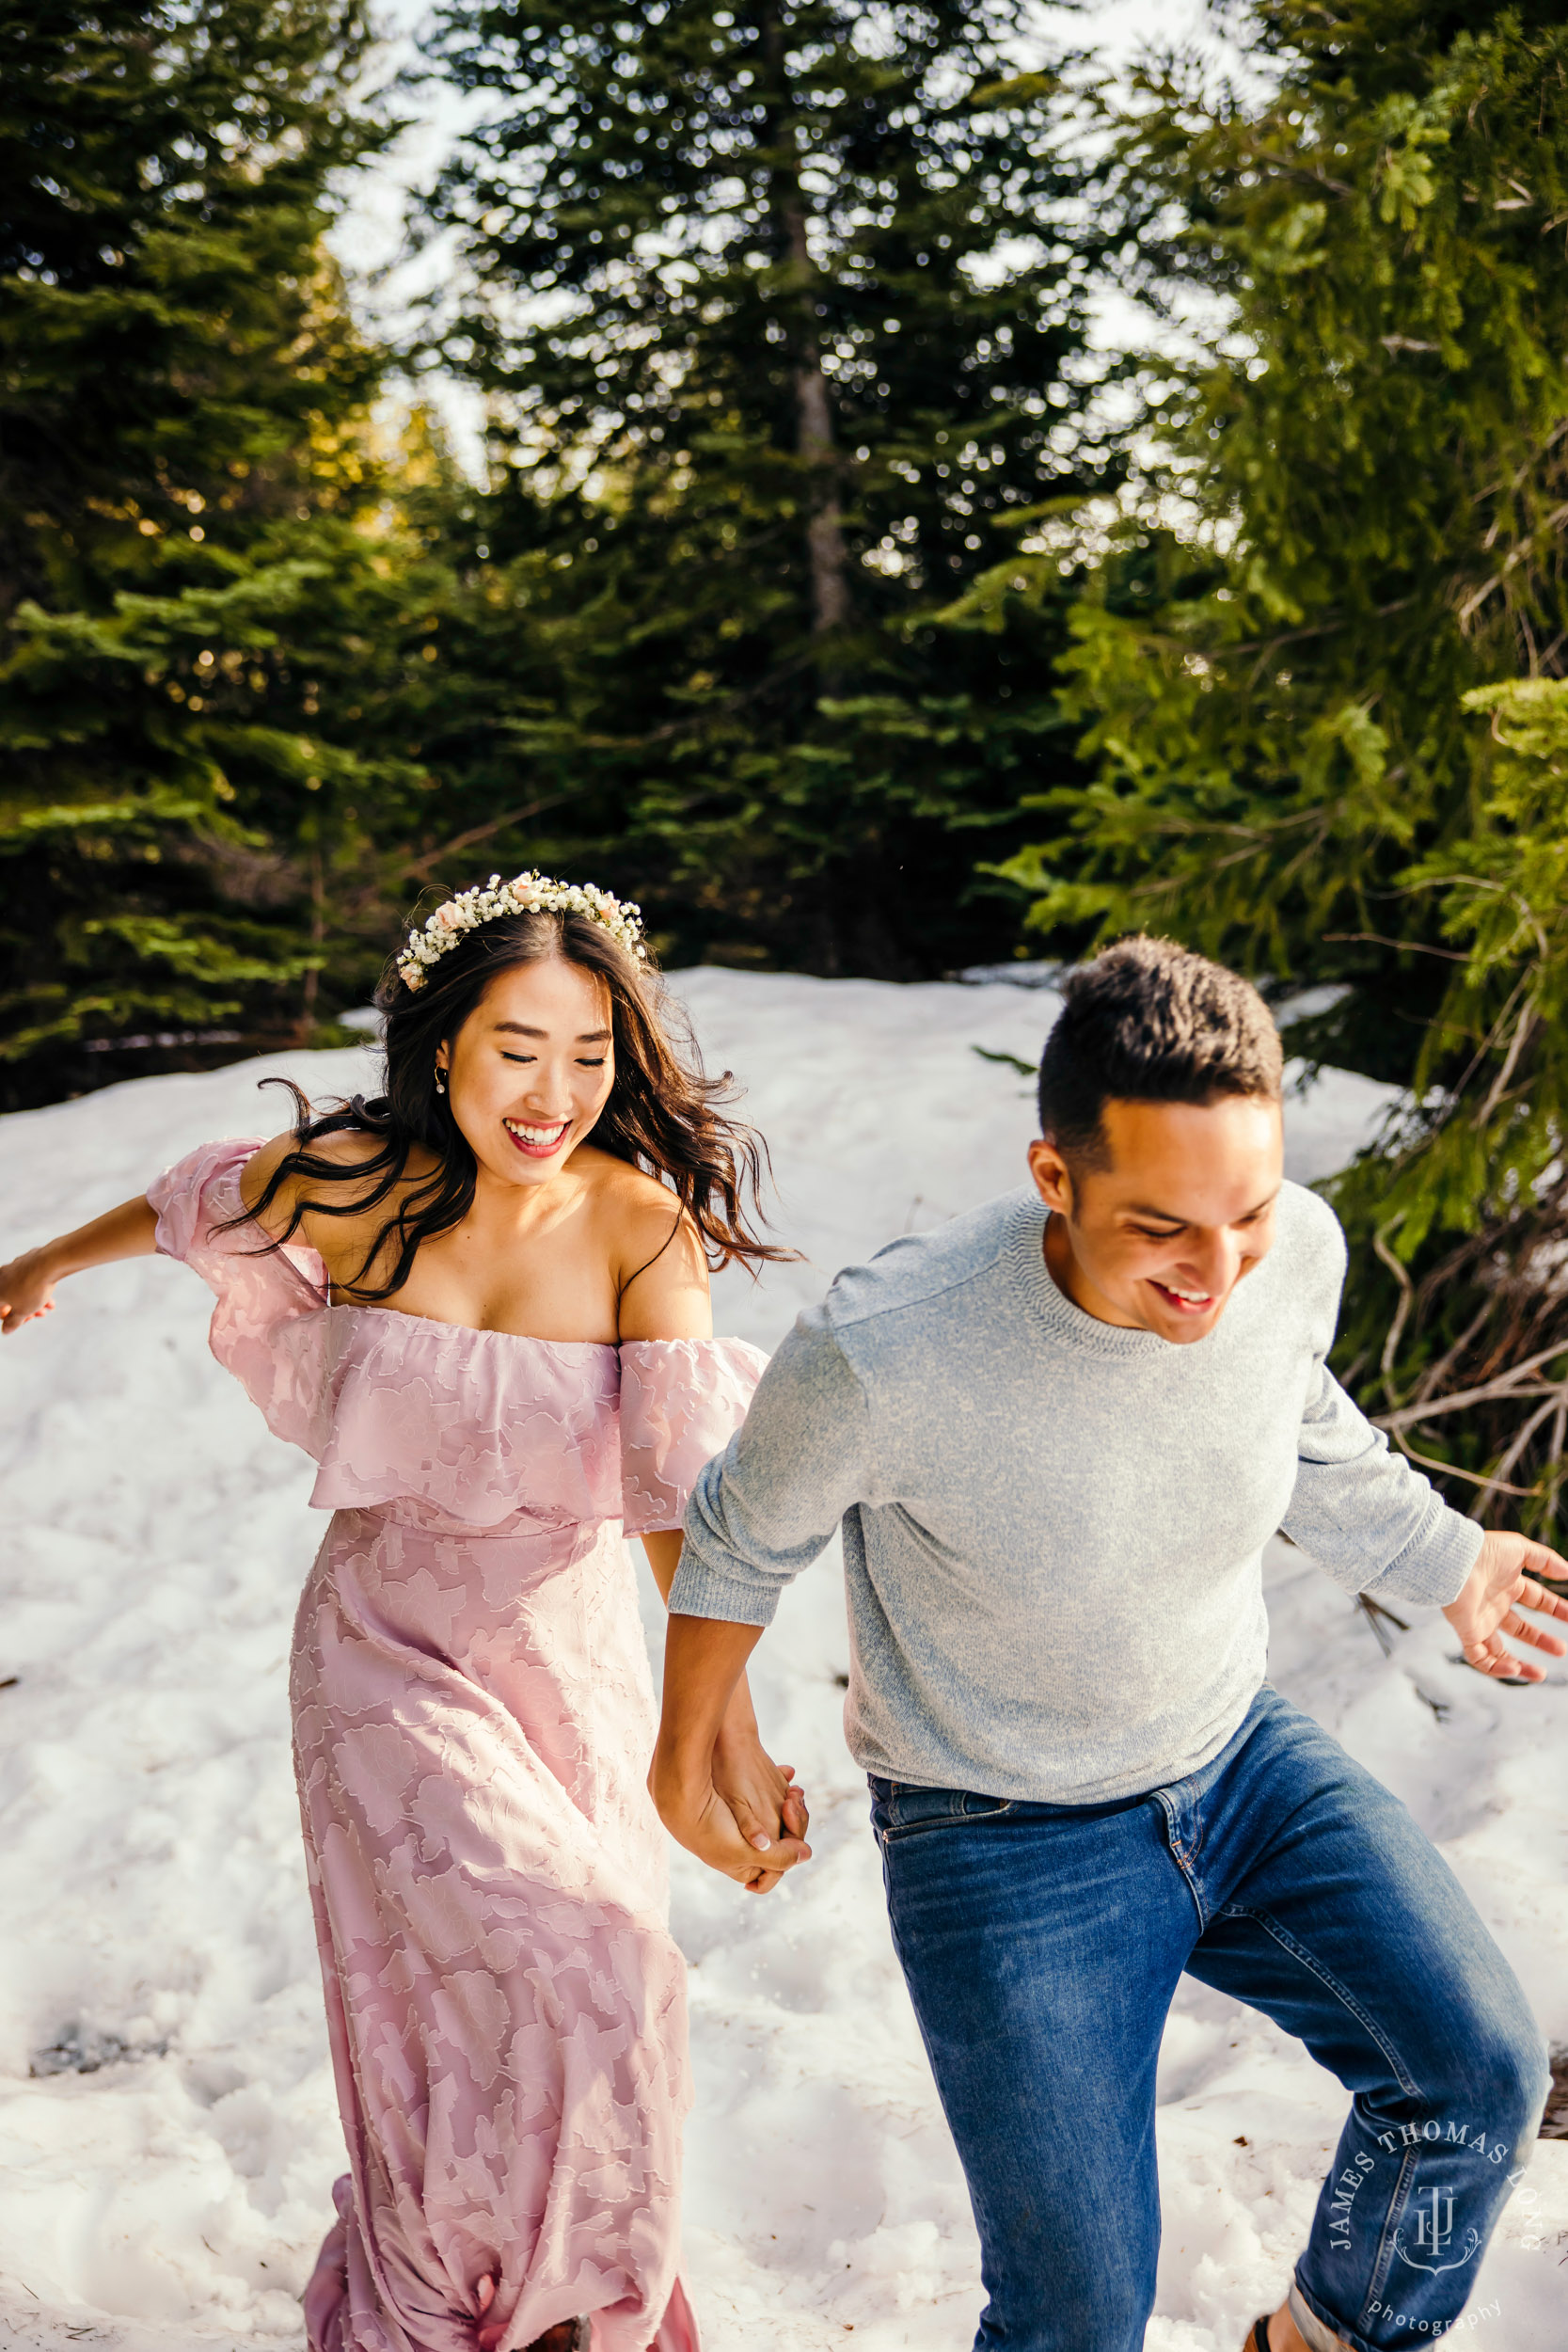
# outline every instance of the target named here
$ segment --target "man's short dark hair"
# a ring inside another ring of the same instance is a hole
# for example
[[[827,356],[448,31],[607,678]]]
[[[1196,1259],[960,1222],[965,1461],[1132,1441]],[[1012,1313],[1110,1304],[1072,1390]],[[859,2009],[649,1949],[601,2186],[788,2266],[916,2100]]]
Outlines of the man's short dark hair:
[[[1258,991],[1240,976],[1169,941],[1140,935],[1127,938],[1069,973],[1062,983],[1063,1009],[1046,1042],[1037,1080],[1041,1132],[1064,1155],[1092,1165],[1104,1159],[1103,1109],[1108,1100],[1205,1104],[1221,1096],[1280,1099],[1283,1054],[1275,1024]]]

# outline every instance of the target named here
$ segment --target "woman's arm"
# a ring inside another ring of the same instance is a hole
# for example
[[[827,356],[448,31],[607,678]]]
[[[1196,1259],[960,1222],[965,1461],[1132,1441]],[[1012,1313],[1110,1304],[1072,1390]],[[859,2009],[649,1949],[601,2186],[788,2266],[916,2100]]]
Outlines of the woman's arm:
[[[679,1529],[645,1533],[641,1538],[656,1582],[666,1604],[678,1567],[683,1539]]]
[[[664,1188],[641,1178],[625,1201],[618,1274],[620,1339],[625,1342],[712,1338],[712,1321],[706,1262],[699,1232]],[[712,1781],[749,1844],[759,1853],[770,1851],[781,1836],[798,1841],[805,1837],[809,1818],[803,1791],[794,1784],[794,1767],[775,1765],[762,1745],[747,1677],[741,1673],[723,1716],[712,1754]],[[679,1528],[644,1533],[641,1539],[655,1579],[666,1602],[678,1566],[683,1538]],[[778,1883],[778,1874],[760,1867],[749,1883],[752,1891],[766,1892]]]
[[[157,1218],[147,1198],[139,1197],[124,1202],[87,1224],[28,1251],[0,1268],[0,1331],[8,1335],[54,1308],[54,1288],[64,1277],[103,1264],[154,1252]]]

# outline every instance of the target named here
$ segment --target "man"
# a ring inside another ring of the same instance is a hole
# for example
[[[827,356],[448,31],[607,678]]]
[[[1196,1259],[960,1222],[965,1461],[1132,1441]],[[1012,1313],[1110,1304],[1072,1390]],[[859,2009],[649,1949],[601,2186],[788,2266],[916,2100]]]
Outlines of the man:
[[[1565,1572],[1556,1553],[1454,1514],[1355,1408],[1326,1370],[1345,1259],[1338,1221],[1318,1198],[1282,1180],[1281,1047],[1262,1000],[1237,977],[1164,943],[1133,938],[1070,976],[1042,1062],[1031,1185],[844,1273],[772,1359],[744,1427],[698,1485],[674,1587],[654,1795],[673,1836],[721,1871],[764,1887],[808,1851],[720,1804],[706,1764],[728,1697],[781,1590],[842,1524],[853,1644],[847,1735],[870,1778],[895,1942],[972,2195],[989,2297],[976,2345],[1016,2352],[1135,2352],[1153,2301],[1159,2225],[1153,2131],[1155,2062],[1169,2002],[1182,1970],[1275,2017],[1353,2091],[1352,2108],[1286,2301],[1250,2340],[1270,2352],[1396,2352],[1451,2327],[1539,2120],[1548,2078],[1541,2038],[1513,1977],[1447,1867],[1394,1798],[1266,1684],[1261,1549],[1281,1525],[1348,1590],[1444,1607],[1473,1666],[1539,1680],[1503,1637],[1560,1656],[1566,1645],[1518,1613],[1568,1613],[1527,1574]]]

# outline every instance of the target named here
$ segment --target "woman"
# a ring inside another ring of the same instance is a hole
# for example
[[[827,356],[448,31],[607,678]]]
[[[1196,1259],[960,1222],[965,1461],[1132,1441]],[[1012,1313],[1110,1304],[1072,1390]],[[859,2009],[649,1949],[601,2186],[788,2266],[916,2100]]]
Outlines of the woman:
[[[298,1610],[291,1676],[295,1756],[334,2064],[352,2167],[305,2302],[315,2352],[695,2352],[696,2329],[676,2273],[679,2125],[687,2102],[683,1963],[666,1930],[663,1844],[643,1786],[656,1721],[625,1533],[639,1534],[667,1595],[691,1480],[742,1418],[764,1359],[711,1333],[707,1263],[778,1258],[747,1226],[759,1149],[673,1046],[633,907],[531,874],[461,894],[413,933],[385,980],[387,1092],[316,1118],[299,1090],[292,1135],[205,1145],[121,1208],[0,1268],[6,1332],[50,1308],[62,1275],[155,1248],[191,1263],[216,1294],[211,1344],[281,1434],[319,1461],[312,1502],[334,1513]],[[761,1750],[744,1691],[721,1739],[716,1779],[756,1848],[805,1831],[804,1804]]]

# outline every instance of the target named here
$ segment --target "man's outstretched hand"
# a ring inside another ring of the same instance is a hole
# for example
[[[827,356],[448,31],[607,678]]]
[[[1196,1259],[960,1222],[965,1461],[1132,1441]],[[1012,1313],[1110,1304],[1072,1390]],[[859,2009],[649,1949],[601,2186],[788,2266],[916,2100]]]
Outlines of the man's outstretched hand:
[[[1544,1668],[1532,1660],[1519,1658],[1508,1645],[1507,1637],[1558,1658],[1568,1652],[1568,1642],[1528,1620],[1522,1610],[1568,1622],[1568,1602],[1544,1588],[1538,1577],[1568,1578],[1568,1561],[1547,1547],[1513,1533],[1489,1531],[1484,1536],[1476,1565],[1458,1597],[1442,1613],[1458,1632],[1465,1661],[1480,1671],[1499,1678],[1531,1681],[1544,1680]]]

